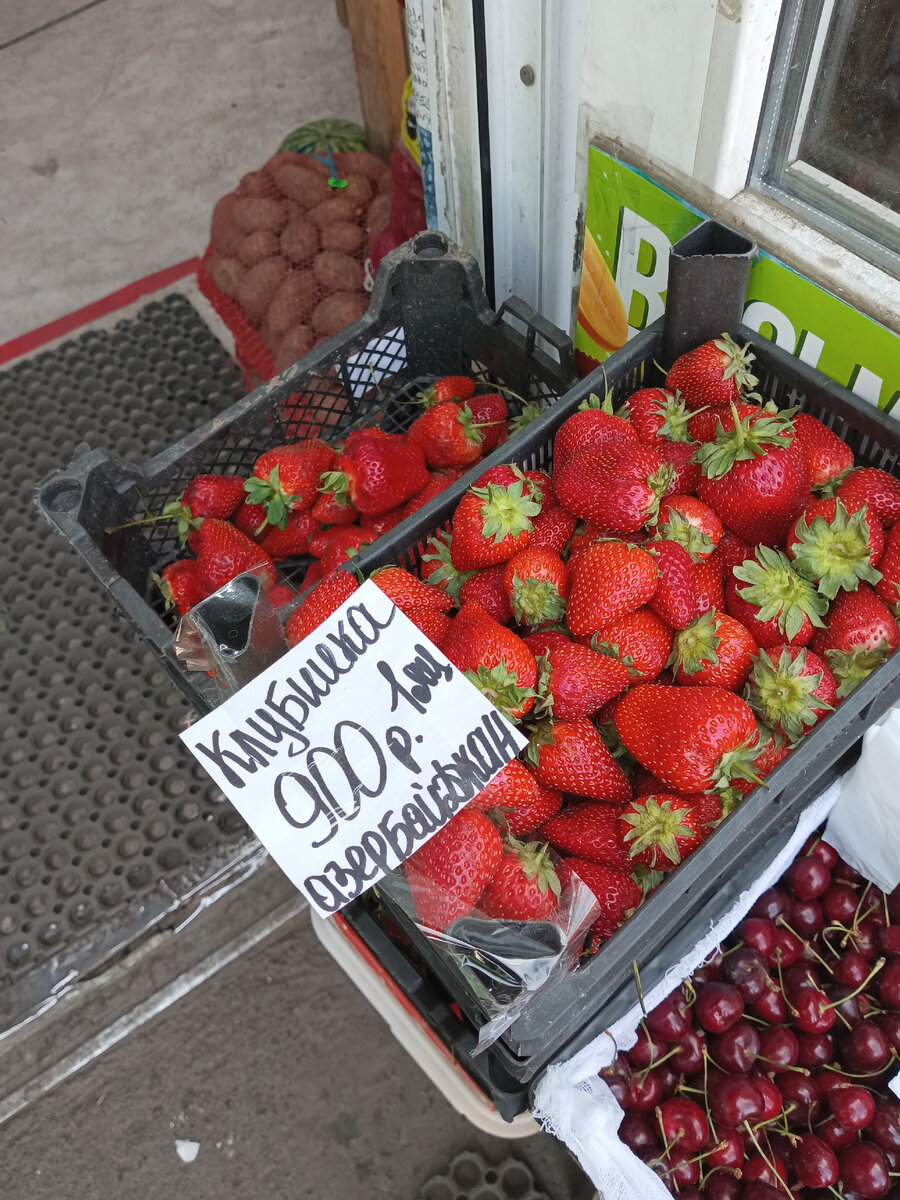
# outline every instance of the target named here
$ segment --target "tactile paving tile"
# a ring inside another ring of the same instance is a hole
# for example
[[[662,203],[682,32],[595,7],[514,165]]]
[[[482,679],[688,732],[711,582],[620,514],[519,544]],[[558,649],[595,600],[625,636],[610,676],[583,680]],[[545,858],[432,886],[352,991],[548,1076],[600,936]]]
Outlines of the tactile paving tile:
[[[530,1168],[519,1160],[509,1157],[498,1164],[488,1163],[477,1151],[467,1151],[457,1155],[451,1162],[446,1172],[433,1176],[420,1189],[419,1200],[550,1200],[545,1192],[537,1190]]]
[[[244,392],[238,368],[184,296],[171,295],[108,330],[96,330],[0,372],[0,521],[4,566],[0,579],[0,985],[14,982],[166,880],[248,833],[241,819],[181,746],[177,735],[188,712],[154,656],[117,612],[75,553],[44,524],[33,504],[32,489],[37,480],[69,461],[78,442],[88,442],[139,464],[234,401]]]

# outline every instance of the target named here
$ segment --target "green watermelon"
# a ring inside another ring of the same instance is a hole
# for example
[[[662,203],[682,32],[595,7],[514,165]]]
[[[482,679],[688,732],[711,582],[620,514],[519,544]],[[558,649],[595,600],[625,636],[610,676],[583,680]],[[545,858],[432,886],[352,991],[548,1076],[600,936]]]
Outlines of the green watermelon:
[[[324,118],[303,126],[287,136],[280,145],[279,152],[291,152],[315,154],[324,154],[329,150],[336,152],[366,150],[367,146],[364,129],[352,122],[337,118]]]

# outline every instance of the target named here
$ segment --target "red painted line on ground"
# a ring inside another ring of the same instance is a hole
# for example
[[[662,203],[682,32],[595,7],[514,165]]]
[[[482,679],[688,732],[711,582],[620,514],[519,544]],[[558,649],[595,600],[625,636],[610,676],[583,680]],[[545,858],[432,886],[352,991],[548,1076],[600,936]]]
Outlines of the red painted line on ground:
[[[200,258],[192,258],[144,277],[84,307],[0,345],[0,364],[7,362],[135,302],[143,296],[166,287],[187,276],[195,274],[200,263]]]

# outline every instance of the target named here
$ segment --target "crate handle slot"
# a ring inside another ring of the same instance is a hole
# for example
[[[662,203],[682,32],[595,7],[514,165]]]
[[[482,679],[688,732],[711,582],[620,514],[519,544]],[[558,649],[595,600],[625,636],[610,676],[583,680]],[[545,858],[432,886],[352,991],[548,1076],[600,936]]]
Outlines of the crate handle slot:
[[[556,358],[562,368],[570,374],[570,378],[574,378],[576,374],[573,346],[571,339],[567,334],[541,315],[524,300],[516,296],[510,296],[501,305],[497,312],[494,323],[499,326],[504,320],[511,317],[525,325],[526,356],[532,357],[537,336],[556,352]]]

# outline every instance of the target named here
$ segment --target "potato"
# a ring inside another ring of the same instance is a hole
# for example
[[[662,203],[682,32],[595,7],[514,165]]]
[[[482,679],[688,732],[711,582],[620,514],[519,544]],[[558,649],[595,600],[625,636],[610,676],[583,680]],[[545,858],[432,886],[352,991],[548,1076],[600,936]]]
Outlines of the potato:
[[[321,338],[330,337],[361,317],[367,311],[369,298],[367,294],[359,292],[335,292],[321,300],[312,312],[312,325]]]
[[[315,226],[305,217],[294,218],[281,234],[280,245],[282,254],[293,263],[299,265],[309,260],[319,250],[319,234]]]
[[[376,196],[369,207],[366,219],[366,229],[370,237],[374,237],[389,225],[392,205],[392,195],[381,194]]]
[[[336,251],[323,251],[317,255],[313,261],[313,270],[324,291],[329,292],[363,290],[363,268],[360,262],[346,254]]]
[[[294,164],[283,165],[274,170],[272,175],[278,189],[284,196],[301,204],[304,209],[309,209],[327,199],[330,189],[326,178],[304,166]]]
[[[324,251],[340,251],[346,253],[351,253],[361,248],[364,240],[364,231],[359,225],[350,222],[338,221],[325,227],[321,232],[321,244]]]
[[[329,168],[317,159],[310,155],[304,155],[291,151],[277,153],[265,163],[262,169],[273,179],[277,170],[283,166],[300,166],[322,176],[327,180],[330,174]]]
[[[279,254],[279,237],[270,230],[258,230],[247,235],[240,243],[237,249],[237,256],[244,265],[249,268],[266,258]]]
[[[388,169],[385,163],[375,155],[367,151],[348,151],[335,153],[334,158],[335,164],[342,175],[347,176],[354,174],[364,176],[371,181],[377,181],[381,174]]]
[[[225,296],[234,297],[238,286],[245,273],[245,267],[240,261],[232,257],[211,257],[207,263],[207,270],[215,285]]]
[[[357,222],[362,209],[361,205],[343,196],[339,189],[332,189],[332,196],[308,211],[308,218],[320,229],[337,221],[344,221]]]
[[[244,235],[235,225],[233,219],[233,212],[237,197],[230,194],[221,198],[215,206],[212,214],[210,232],[210,243],[214,251],[224,255],[232,255]]]
[[[299,325],[289,330],[282,340],[274,357],[274,362],[276,373],[282,371],[296,362],[310,351],[316,343],[316,338],[311,328],[307,325]]]
[[[266,317],[266,321],[274,337],[282,337],[288,329],[303,322],[309,315],[321,295],[321,288],[312,270],[307,269],[288,274],[281,283],[271,302]]]
[[[261,170],[247,173],[241,179],[236,192],[239,197],[258,197],[271,196],[272,192],[271,179]]]
[[[335,190],[343,199],[350,200],[364,210],[372,198],[374,192],[371,182],[361,175],[352,175],[347,177],[347,187]]]
[[[265,347],[273,357],[277,351],[279,345],[283,335],[277,335],[273,333],[266,318],[262,324],[259,331],[259,335]]]
[[[284,227],[287,217],[285,205],[281,200],[261,197],[241,197],[236,200],[233,210],[233,219],[236,226],[248,233],[258,230],[270,230],[277,233]]]
[[[235,293],[235,299],[247,317],[255,323],[262,320],[287,270],[287,263],[279,256],[266,259],[249,269],[240,281]]]

